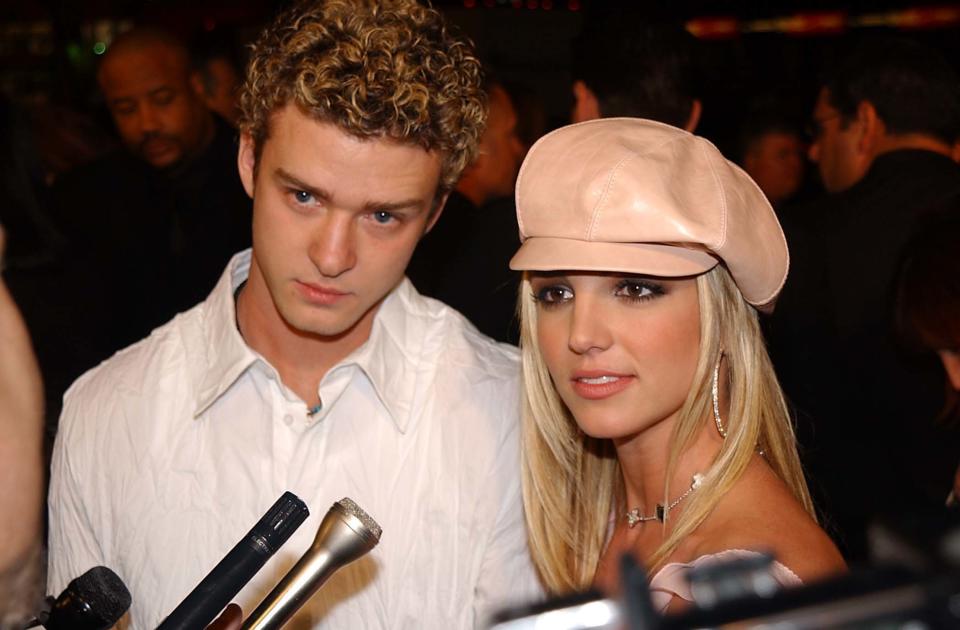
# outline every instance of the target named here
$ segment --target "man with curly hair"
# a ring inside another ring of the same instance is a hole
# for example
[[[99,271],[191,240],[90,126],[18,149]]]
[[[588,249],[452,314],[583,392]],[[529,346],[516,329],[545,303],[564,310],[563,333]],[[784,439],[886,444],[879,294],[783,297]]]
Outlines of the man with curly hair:
[[[509,600],[524,600],[538,593],[523,529],[518,470],[518,358],[512,348],[489,341],[447,306],[419,295],[403,274],[418,239],[437,221],[447,195],[475,153],[486,116],[478,63],[469,45],[451,35],[438,13],[411,0],[331,0],[302,3],[279,17],[255,43],[244,91],[238,170],[254,204],[253,249],[236,255],[207,300],[82,377],[67,394],[52,472],[49,592],[56,592],[91,565],[104,564],[116,570],[132,591],[131,627],[156,627],[284,490],[292,490],[311,507],[311,517],[236,598],[248,614],[309,545],[327,507],[349,495],[384,528],[383,540],[371,554],[337,572],[291,621],[298,628],[464,628],[482,625],[489,610]]]

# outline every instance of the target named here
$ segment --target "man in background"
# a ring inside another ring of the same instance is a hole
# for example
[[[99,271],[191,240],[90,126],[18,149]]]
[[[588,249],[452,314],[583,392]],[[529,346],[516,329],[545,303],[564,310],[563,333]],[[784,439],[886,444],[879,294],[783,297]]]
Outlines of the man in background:
[[[491,82],[487,92],[489,115],[480,143],[477,157],[465,170],[448,198],[444,213],[432,231],[426,235],[414,254],[407,273],[419,291],[442,301],[464,314],[482,332],[499,340],[516,342],[514,319],[517,282],[507,264],[519,245],[512,194],[519,167],[526,150],[517,133],[518,116],[510,95],[501,83]]]
[[[893,319],[894,278],[901,251],[918,224],[939,204],[960,193],[960,168],[950,157],[952,143],[960,133],[960,80],[946,61],[933,51],[908,40],[884,39],[866,43],[838,64],[822,86],[813,115],[814,136],[809,155],[817,163],[828,197],[795,211],[791,222],[784,225],[791,248],[791,273],[771,324],[771,352],[786,392],[799,409],[798,429],[813,491],[819,491],[827,525],[834,524],[849,558],[856,561],[866,557],[866,524],[885,511],[907,513],[925,506],[942,506],[943,497],[924,497],[912,478],[917,466],[931,458],[918,439],[942,406],[942,379],[937,364],[909,356],[897,345]],[[948,488],[956,454],[946,464]]]
[[[595,13],[588,14],[583,31],[574,46],[573,87],[574,104],[571,118],[573,122],[620,116],[645,118],[662,122],[690,131],[696,130],[702,113],[701,92],[703,88],[700,72],[696,39],[679,24],[650,20],[645,10],[627,11],[619,9],[613,10],[597,9]]]
[[[64,258],[70,261],[64,294],[55,296],[56,307],[63,310],[65,353],[77,363],[70,370],[73,377],[204,297],[233,252],[249,244],[250,203],[243,190],[235,168],[236,137],[229,125],[205,107],[200,77],[192,71],[186,47],[168,33],[141,27],[119,36],[104,55],[96,77],[124,148],[60,177],[53,191],[53,210],[67,244]]]
[[[742,127],[740,135],[740,164],[762,190],[772,205],[779,210],[796,197],[803,183],[805,162],[805,146],[799,129],[783,117],[772,113],[767,114],[757,113],[748,116]]]
[[[243,81],[243,68],[231,36],[225,33],[210,33],[205,31],[193,41],[190,48],[190,54],[193,67],[200,79],[203,100],[208,108],[228,122],[232,127],[236,128],[241,114],[239,97]]]

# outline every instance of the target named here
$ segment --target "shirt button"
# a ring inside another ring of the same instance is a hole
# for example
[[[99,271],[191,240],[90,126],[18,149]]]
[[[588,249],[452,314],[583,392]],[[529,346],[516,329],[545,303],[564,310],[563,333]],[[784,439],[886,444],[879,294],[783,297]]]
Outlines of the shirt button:
[[[284,423],[289,426],[293,425],[294,418],[290,415],[286,415],[284,418]]]

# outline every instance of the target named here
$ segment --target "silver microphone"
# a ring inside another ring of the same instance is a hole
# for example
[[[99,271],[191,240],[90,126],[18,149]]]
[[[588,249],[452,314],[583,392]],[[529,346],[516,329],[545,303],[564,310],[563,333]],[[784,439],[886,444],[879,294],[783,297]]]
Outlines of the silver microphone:
[[[381,527],[355,503],[350,498],[344,498],[334,504],[323,518],[312,545],[296,564],[283,578],[242,625],[242,630],[272,630],[282,627],[295,613],[329,578],[334,572],[372,550],[378,544],[382,531]]]

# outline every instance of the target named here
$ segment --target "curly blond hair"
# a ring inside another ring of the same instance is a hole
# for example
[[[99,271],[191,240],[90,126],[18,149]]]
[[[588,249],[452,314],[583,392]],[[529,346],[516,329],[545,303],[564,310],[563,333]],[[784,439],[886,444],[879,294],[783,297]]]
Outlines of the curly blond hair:
[[[482,89],[482,72],[471,43],[452,34],[438,12],[413,0],[314,0],[299,3],[277,17],[253,46],[242,95],[241,131],[252,136],[257,158],[269,133],[269,116],[291,102],[319,121],[330,122],[359,138],[386,137],[439,152],[443,159],[440,189],[451,190],[465,167],[474,159],[486,118],[486,98]]]

